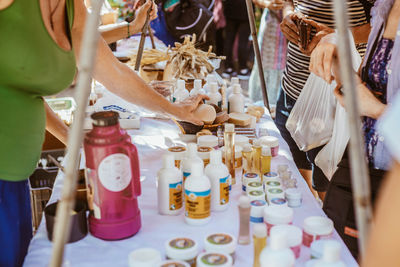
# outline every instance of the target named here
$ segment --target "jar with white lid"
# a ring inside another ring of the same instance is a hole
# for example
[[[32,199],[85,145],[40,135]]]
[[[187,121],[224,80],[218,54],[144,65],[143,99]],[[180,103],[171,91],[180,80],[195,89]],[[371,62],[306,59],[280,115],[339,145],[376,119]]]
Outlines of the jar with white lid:
[[[265,200],[254,200],[250,202],[251,207],[250,216],[250,222],[255,223],[263,223],[264,221],[264,217],[263,219],[264,213],[264,208],[269,205],[267,203]]]
[[[263,178],[264,182],[271,181],[280,181],[280,179],[278,173],[274,172],[269,172],[264,174],[263,173]]]
[[[303,223],[303,244],[308,247],[310,247],[311,243],[316,240],[323,239],[327,239],[331,238],[333,233],[334,227],[332,220],[326,217],[318,216],[310,216],[305,219]]]
[[[259,191],[263,191],[263,184],[260,182],[256,181],[252,181],[252,182],[247,183],[246,190],[246,192],[249,192],[255,190]]]
[[[280,181],[276,180],[272,180],[270,181],[265,181],[264,184],[265,191],[269,190],[267,189],[276,188],[282,188],[282,185]]]
[[[204,163],[204,167],[206,167],[210,162],[210,152],[214,149],[210,147],[200,146],[198,146],[197,150],[198,154],[198,156],[202,159]]]
[[[235,146],[239,146],[243,148],[245,146],[243,145],[249,144],[249,139],[248,137],[244,135],[236,134],[234,138],[235,142]]]
[[[165,261],[164,261],[159,265],[156,267],[190,267],[190,266],[187,262],[183,261],[175,260],[167,260]]]
[[[310,250],[310,258],[313,259],[321,259],[323,255],[323,252],[325,243],[329,241],[330,240],[324,239],[320,239],[322,240],[316,240],[311,243]]]
[[[166,251],[166,255],[168,259],[179,260],[187,262],[191,267],[195,266],[196,262],[196,258],[198,254],[198,247],[197,243],[193,240],[188,238],[181,237],[179,238],[175,238],[168,240],[165,244]]]
[[[180,146],[175,146],[173,147],[168,148],[168,152],[174,155],[175,163],[175,168],[176,166],[179,170],[181,162],[185,156],[186,151],[186,147]]]
[[[235,144],[235,168],[241,168],[242,166],[242,150],[243,150],[241,146],[236,146]],[[221,147],[223,157],[223,161],[225,164],[225,147]]]
[[[211,267],[209,266],[216,267],[232,267],[233,265],[233,260],[230,255],[225,253],[219,252],[205,252],[198,255],[197,260],[197,267]]]
[[[296,188],[289,188],[285,190],[285,195],[286,199],[288,202],[288,206],[292,208],[300,207],[302,203],[302,194],[300,190]]]
[[[236,239],[233,235],[226,233],[217,233],[209,235],[204,239],[204,246],[205,252],[220,252],[228,254],[231,256],[233,261],[235,260],[235,255],[236,243],[237,245]]]
[[[286,206],[268,206],[264,208],[264,223],[266,224],[267,228],[268,236],[271,228],[276,225],[284,225],[291,224],[293,220],[293,216],[294,214],[293,209]]]
[[[299,227],[292,225],[278,225],[271,228],[271,235],[275,233],[276,232],[283,232],[287,234],[287,244],[293,252],[296,258],[299,258],[300,256],[302,241],[302,231]]]
[[[198,146],[211,147],[215,149],[218,148],[218,137],[213,135],[202,135],[197,138],[197,142]]]
[[[271,150],[271,153],[272,157],[276,157],[278,155],[279,151],[279,140],[277,137],[271,136],[264,136],[259,139],[261,143],[261,145],[269,146]]]
[[[254,200],[265,200],[265,192],[262,190],[254,190],[247,192],[247,196],[253,201]]]
[[[144,267],[151,267],[158,266],[162,261],[161,255],[159,251],[152,248],[141,248],[133,251],[129,254],[129,266],[131,267],[135,267],[139,266]]]
[[[243,192],[247,192],[246,191],[247,184],[254,181],[255,182],[261,182],[260,177],[257,173],[255,173],[249,172],[251,173],[246,173],[243,175],[242,190]]]
[[[274,205],[277,206],[288,206],[287,200],[283,198],[273,198],[269,200],[269,205],[274,206]]]
[[[282,187],[273,187],[275,188],[270,188],[265,191],[266,193],[266,198],[268,202],[269,203],[270,203],[272,199],[276,198],[280,198],[285,199],[285,195],[284,191]]]

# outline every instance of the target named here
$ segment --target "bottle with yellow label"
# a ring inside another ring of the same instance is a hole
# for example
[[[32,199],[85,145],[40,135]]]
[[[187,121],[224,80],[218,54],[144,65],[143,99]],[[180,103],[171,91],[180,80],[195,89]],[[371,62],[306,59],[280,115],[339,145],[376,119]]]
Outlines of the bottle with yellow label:
[[[163,215],[178,215],[182,209],[182,173],[179,169],[175,167],[174,160],[174,156],[171,154],[165,154],[163,157],[163,168],[158,171],[157,178],[157,184],[158,206],[158,212]]]
[[[184,184],[186,179],[191,173],[192,166],[195,162],[199,162],[203,163],[203,160],[198,156],[197,151],[197,145],[194,143],[189,143],[187,147],[187,150],[186,155],[182,161],[181,162],[181,169],[183,173],[183,182]]]
[[[229,180],[230,174],[228,168],[222,162],[222,156],[220,150],[215,150],[210,152],[210,162],[205,169],[205,175],[209,178],[211,185],[211,211],[221,211],[225,210],[228,206],[229,200]]]
[[[261,174],[269,173],[271,168],[271,157],[272,159],[271,151],[270,147],[266,146],[262,146],[261,161]]]
[[[203,170],[203,161],[199,162],[195,161],[197,162],[193,162],[190,177],[189,175],[184,184],[185,206],[185,219],[186,223],[193,225],[201,225],[205,224],[209,222],[211,218],[211,186],[210,181],[207,176],[204,175]]]

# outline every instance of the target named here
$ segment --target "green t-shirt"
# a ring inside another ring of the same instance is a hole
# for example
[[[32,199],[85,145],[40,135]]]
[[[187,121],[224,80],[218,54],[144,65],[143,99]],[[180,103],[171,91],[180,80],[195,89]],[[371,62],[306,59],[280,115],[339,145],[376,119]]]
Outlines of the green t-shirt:
[[[75,59],[73,51],[66,51],[59,47],[48,33],[43,21],[39,4],[39,0],[16,0],[4,10],[0,10],[0,153],[0,180],[19,181],[27,179],[34,169],[39,158],[44,137],[46,119],[43,100],[42,96],[55,94],[69,86],[75,74]],[[66,0],[66,6],[70,30],[73,20],[73,1]]]

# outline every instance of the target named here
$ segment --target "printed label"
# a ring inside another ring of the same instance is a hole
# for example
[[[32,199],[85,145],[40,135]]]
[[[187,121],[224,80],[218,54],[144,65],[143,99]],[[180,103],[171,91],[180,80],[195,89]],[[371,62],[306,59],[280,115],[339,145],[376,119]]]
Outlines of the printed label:
[[[257,178],[258,176],[258,174],[254,173],[247,173],[243,176],[245,176],[245,178]]]
[[[198,152],[208,152],[212,151],[212,148],[210,147],[198,147]]]
[[[276,186],[280,186],[281,185],[280,182],[274,181],[269,181],[265,183],[267,184],[265,185],[273,187]]]
[[[178,146],[174,146],[176,147],[172,147],[168,149],[168,151],[173,152],[182,152],[186,151],[186,148],[184,147]]]
[[[242,184],[242,191],[246,192],[246,185]]]
[[[170,184],[169,185],[169,210],[177,210],[181,208],[182,206],[182,180],[181,182]]]
[[[279,175],[277,173],[273,172],[267,172],[269,173],[265,173],[264,176],[269,177],[276,177]]]
[[[130,183],[132,178],[131,169],[130,158],[125,154],[121,153],[117,153],[106,157],[101,162],[98,168],[98,176],[101,183],[104,187],[110,191],[114,192],[118,192],[124,190]]]
[[[266,201],[262,200],[254,200],[249,203],[253,206],[262,206],[266,205]]]
[[[201,262],[204,264],[212,266],[216,266],[225,264],[229,261],[228,260],[224,255],[216,253],[210,253],[203,255],[201,258]]]
[[[212,244],[219,245],[223,245],[231,243],[233,241],[231,237],[231,236],[224,234],[218,233],[220,234],[214,234],[207,237],[207,241],[211,243]]]
[[[184,267],[186,266],[178,262],[167,262],[169,263],[162,264],[161,267]]]
[[[274,198],[269,201],[273,204],[279,205],[283,205],[286,204],[286,200],[283,198]]]
[[[249,195],[254,196],[260,196],[264,194],[264,192],[263,191],[255,190],[254,191],[250,191],[249,194]]]
[[[269,193],[274,194],[279,194],[283,192],[283,190],[279,188],[272,188],[268,190]]]
[[[229,176],[220,179],[220,204],[223,205],[227,204],[229,201]]]
[[[191,173],[189,172],[183,172],[183,181],[184,183],[186,179],[189,175],[190,176]]]
[[[260,187],[263,185],[259,182],[250,182],[250,184],[249,182],[247,186],[252,187]]]
[[[211,198],[210,194],[210,190],[200,192],[196,192],[187,190],[185,190],[185,216],[192,219],[202,219],[206,218],[210,216],[210,202]]]
[[[257,223],[263,223],[263,217],[256,217],[250,216],[250,222]]]
[[[176,249],[180,249],[182,250],[192,248],[195,244],[196,243],[192,240],[188,238],[178,238],[171,240],[169,243],[170,246]]]

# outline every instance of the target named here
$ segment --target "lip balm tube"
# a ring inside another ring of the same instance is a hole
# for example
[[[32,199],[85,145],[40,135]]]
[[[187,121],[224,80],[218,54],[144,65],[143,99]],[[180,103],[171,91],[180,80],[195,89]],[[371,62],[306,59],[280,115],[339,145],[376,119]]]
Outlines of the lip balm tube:
[[[239,225],[239,231],[238,244],[245,245],[250,243],[250,228],[249,230],[250,224],[250,217],[251,205],[250,203],[251,201],[249,197],[242,195],[239,199],[239,207],[238,205],[239,211],[239,216],[240,220]]]

